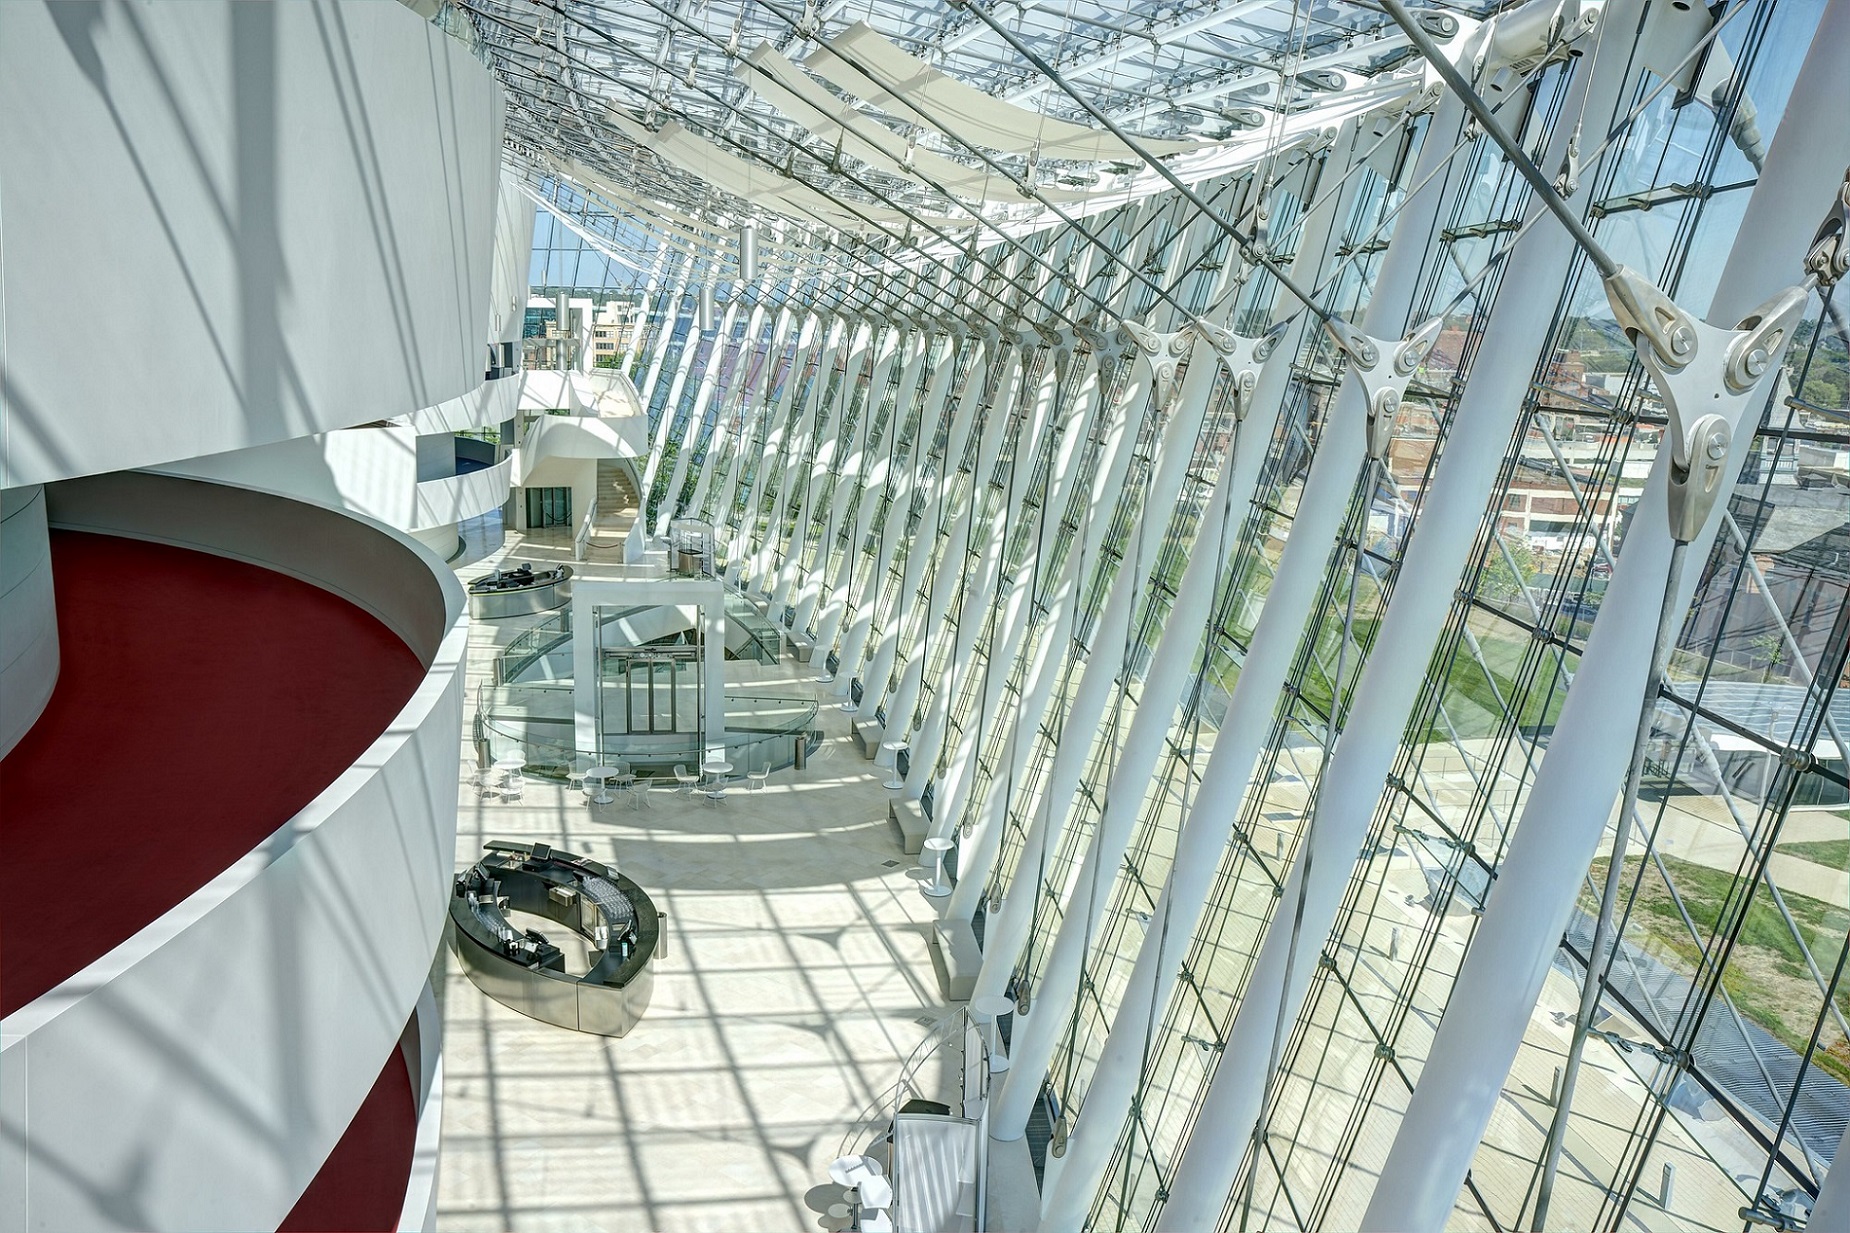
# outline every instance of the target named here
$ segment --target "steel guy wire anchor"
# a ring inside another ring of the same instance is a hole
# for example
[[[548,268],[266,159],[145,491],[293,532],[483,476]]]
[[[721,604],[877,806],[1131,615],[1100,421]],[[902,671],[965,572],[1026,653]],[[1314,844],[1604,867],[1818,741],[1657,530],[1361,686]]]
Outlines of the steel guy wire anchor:
[[[1249,337],[1198,319],[1192,326],[1208,344],[1225,370],[1234,392],[1234,413],[1236,425],[1242,424],[1250,408],[1260,369],[1270,357],[1289,327],[1289,319],[1277,323],[1256,337]]]
[[[1734,436],[1748,408],[1758,406],[1772,372],[1772,357],[1778,354],[1809,302],[1809,285],[1793,285],[1771,297],[1730,330],[1706,324],[1685,311],[1645,277],[1625,266],[1603,280],[1609,303],[1667,407],[1671,450],[1668,496],[1670,532],[1677,544],[1689,544],[1700,534],[1728,480],[1728,462]]]
[[[1176,376],[1179,365],[1190,349],[1195,329],[1193,322],[1174,332],[1162,333],[1130,320],[1121,320],[1117,326],[1140,358],[1148,364],[1152,377],[1152,388],[1157,406],[1166,413],[1176,390]]]
[[[1366,450],[1368,460],[1385,463],[1394,433],[1395,420],[1411,379],[1436,342],[1443,327],[1443,318],[1435,315],[1398,341],[1378,339],[1335,317],[1323,322],[1326,332],[1351,361],[1351,372],[1362,385],[1367,415]]]
[[[1813,244],[1806,256],[1803,267],[1807,275],[1823,290],[1828,291],[1850,271],[1850,169],[1847,168],[1844,182],[1831,209],[1815,234]]]

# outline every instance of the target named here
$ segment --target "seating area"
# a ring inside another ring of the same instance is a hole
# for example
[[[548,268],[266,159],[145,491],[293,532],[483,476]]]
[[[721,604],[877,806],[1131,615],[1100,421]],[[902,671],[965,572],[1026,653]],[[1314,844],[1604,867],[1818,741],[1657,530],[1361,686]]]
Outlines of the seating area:
[[[647,808],[649,795],[662,792],[685,797],[701,796],[709,806],[721,806],[735,791],[764,792],[774,771],[769,765],[733,775],[731,763],[707,763],[696,769],[677,763],[668,774],[638,774],[628,760],[612,760],[608,765],[577,765],[565,772],[569,791],[589,805],[607,805],[622,802],[635,809]],[[515,802],[523,800],[528,762],[522,754],[509,753],[478,769],[472,780],[481,798]]]

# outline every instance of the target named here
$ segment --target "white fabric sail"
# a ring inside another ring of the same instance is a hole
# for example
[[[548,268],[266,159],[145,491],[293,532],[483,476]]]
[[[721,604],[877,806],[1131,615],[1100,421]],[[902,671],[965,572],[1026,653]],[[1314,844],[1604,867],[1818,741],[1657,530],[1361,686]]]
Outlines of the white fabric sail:
[[[831,94],[768,43],[760,43],[732,72],[782,113],[828,145],[839,145],[844,153],[881,172],[907,179],[923,187],[935,187],[976,202],[1030,203],[1036,200],[1002,175],[984,167],[963,164],[932,151],[908,147],[908,140]],[[1091,194],[1061,189],[1038,189],[1039,196],[1051,202],[1087,199]]]
[[[1020,108],[943,73],[897,47],[864,22],[857,22],[819,47],[804,62],[811,71],[869,105],[938,130],[973,145],[1025,155],[1037,152],[1042,158],[1138,161],[1137,153],[1113,134]],[[1199,142],[1138,138],[1139,144],[1154,156],[1203,150]]]

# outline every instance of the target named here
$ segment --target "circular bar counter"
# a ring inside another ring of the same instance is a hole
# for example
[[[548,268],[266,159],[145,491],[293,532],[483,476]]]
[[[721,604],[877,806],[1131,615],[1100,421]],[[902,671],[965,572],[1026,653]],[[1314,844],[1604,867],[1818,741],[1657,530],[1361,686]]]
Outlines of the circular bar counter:
[[[490,620],[537,614],[563,607],[570,601],[573,570],[568,564],[537,571],[524,564],[512,570],[496,570],[468,583],[470,613],[474,618]]]
[[[491,998],[529,1017],[570,1029],[617,1037],[625,1035],[641,1018],[652,993],[653,961],[660,937],[660,915],[639,885],[602,863],[538,844],[489,842],[484,859],[457,876],[449,910],[451,944],[470,979]],[[544,917],[578,933],[591,948],[590,970],[581,977],[565,972],[562,952],[536,930],[518,930],[503,914],[511,910]]]

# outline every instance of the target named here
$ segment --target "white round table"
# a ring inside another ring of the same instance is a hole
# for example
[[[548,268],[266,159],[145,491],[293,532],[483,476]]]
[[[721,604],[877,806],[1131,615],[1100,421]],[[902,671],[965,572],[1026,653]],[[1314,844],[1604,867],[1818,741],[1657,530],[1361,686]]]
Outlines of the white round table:
[[[869,1156],[859,1155],[839,1158],[829,1165],[829,1175],[834,1182],[850,1189],[857,1189],[867,1178],[883,1176],[884,1170],[879,1161]]]
[[[600,765],[589,768],[585,773],[586,780],[596,784],[596,792],[589,798],[594,804],[609,804],[613,800],[608,791],[608,782],[625,773],[614,767]]]
[[[1000,1018],[1016,1011],[1015,1001],[1008,996],[991,994],[974,999],[969,1004],[970,1013],[978,1019],[986,1021],[985,1034],[987,1039],[990,1071],[993,1073],[1008,1070],[1009,1060],[1002,1048],[1000,1037]]]
[[[935,898],[940,898],[950,894],[953,888],[945,881],[943,869],[945,853],[949,851],[953,845],[951,839],[940,837],[930,837],[923,842],[922,849],[933,857],[933,874],[931,883],[922,893]]]

